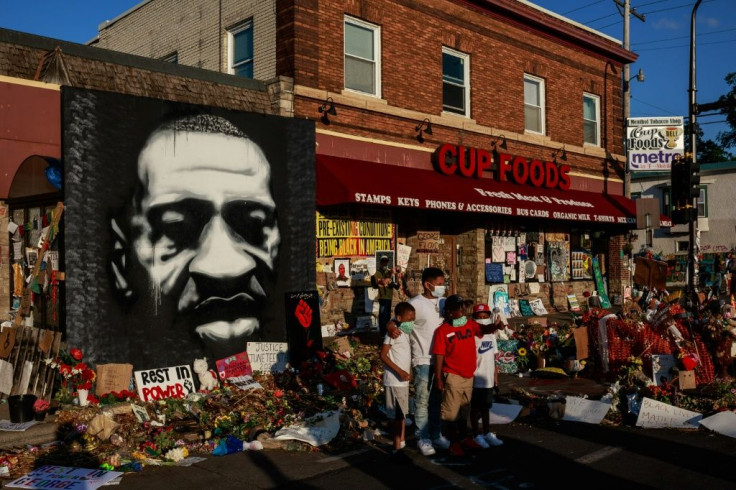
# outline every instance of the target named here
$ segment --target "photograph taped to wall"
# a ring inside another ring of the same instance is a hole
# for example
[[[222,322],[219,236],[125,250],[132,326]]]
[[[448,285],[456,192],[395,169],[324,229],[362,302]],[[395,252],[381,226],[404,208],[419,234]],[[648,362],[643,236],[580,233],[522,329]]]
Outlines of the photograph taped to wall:
[[[350,272],[350,259],[334,259],[334,271],[336,275],[336,283],[338,287],[350,287],[351,283]]]
[[[90,361],[132,362],[137,370],[189,363],[195,358],[220,359],[242,351],[246,340],[285,340],[284,291],[315,288],[315,221],[314,122],[148,98],[62,87],[64,187],[67,208],[85,211],[65,214],[66,320],[69,345],[87,345]],[[95,289],[81,271],[105,271],[108,277],[94,277]]]

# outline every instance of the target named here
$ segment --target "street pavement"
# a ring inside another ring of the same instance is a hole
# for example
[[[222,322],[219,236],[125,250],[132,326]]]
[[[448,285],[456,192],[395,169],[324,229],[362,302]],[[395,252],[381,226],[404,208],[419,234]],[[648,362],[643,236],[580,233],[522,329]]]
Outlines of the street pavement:
[[[736,473],[733,468],[736,440],[702,430],[679,430],[645,429],[556,421],[551,420],[534,423],[517,422],[493,427],[505,445],[471,453],[462,458],[452,458],[442,451],[430,458],[422,457],[411,440],[406,450],[411,459],[411,464],[393,464],[388,460],[389,440],[385,439],[358,444],[354,449],[337,455],[318,452],[290,452],[279,450],[240,453],[222,457],[212,457],[191,467],[147,467],[142,473],[125,474],[118,489],[159,489],[174,486],[180,489],[215,488],[219,489],[244,488],[271,489],[416,488],[429,489],[485,487],[503,489],[576,487],[580,485],[594,485],[596,489],[616,488],[623,489],[643,488],[668,489],[691,488],[736,489]]]

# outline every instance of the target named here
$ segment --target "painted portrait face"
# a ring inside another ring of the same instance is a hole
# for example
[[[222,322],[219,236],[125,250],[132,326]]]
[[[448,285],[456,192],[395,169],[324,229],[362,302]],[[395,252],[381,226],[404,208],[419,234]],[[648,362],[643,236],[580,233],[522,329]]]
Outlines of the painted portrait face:
[[[175,308],[178,324],[183,321],[207,343],[228,343],[245,338],[260,328],[259,314],[267,297],[269,284],[273,275],[280,237],[276,219],[276,207],[270,189],[270,165],[258,145],[243,136],[191,130],[164,129],[154,133],[143,148],[138,158],[138,177],[143,189],[132,225],[137,232],[133,238],[132,247],[135,259],[144,268],[158,295]]]
[[[344,264],[340,264],[338,269],[340,277],[345,275],[345,268]]]

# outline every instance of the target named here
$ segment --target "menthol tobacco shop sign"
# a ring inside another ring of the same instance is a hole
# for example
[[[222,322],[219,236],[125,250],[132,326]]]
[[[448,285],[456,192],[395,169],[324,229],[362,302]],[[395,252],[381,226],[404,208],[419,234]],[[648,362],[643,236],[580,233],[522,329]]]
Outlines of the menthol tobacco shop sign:
[[[670,171],[671,163],[675,155],[684,153],[684,117],[678,116],[676,117],[651,117],[627,118],[627,134],[628,166],[631,171]]]

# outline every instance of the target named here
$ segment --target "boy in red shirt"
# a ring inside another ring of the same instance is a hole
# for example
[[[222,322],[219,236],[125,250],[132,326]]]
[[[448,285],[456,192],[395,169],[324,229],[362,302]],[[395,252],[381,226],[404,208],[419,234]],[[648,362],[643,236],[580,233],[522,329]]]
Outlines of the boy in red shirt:
[[[467,435],[467,419],[469,411],[476,365],[476,337],[484,336],[484,328],[490,332],[490,327],[483,327],[473,320],[467,318],[465,310],[470,303],[457,294],[446,298],[444,310],[445,322],[435,331],[432,350],[435,360],[435,385],[442,393],[441,420],[445,427],[443,431],[451,441],[450,454],[456,456],[464,455],[463,446],[468,449],[481,449],[480,445]]]

